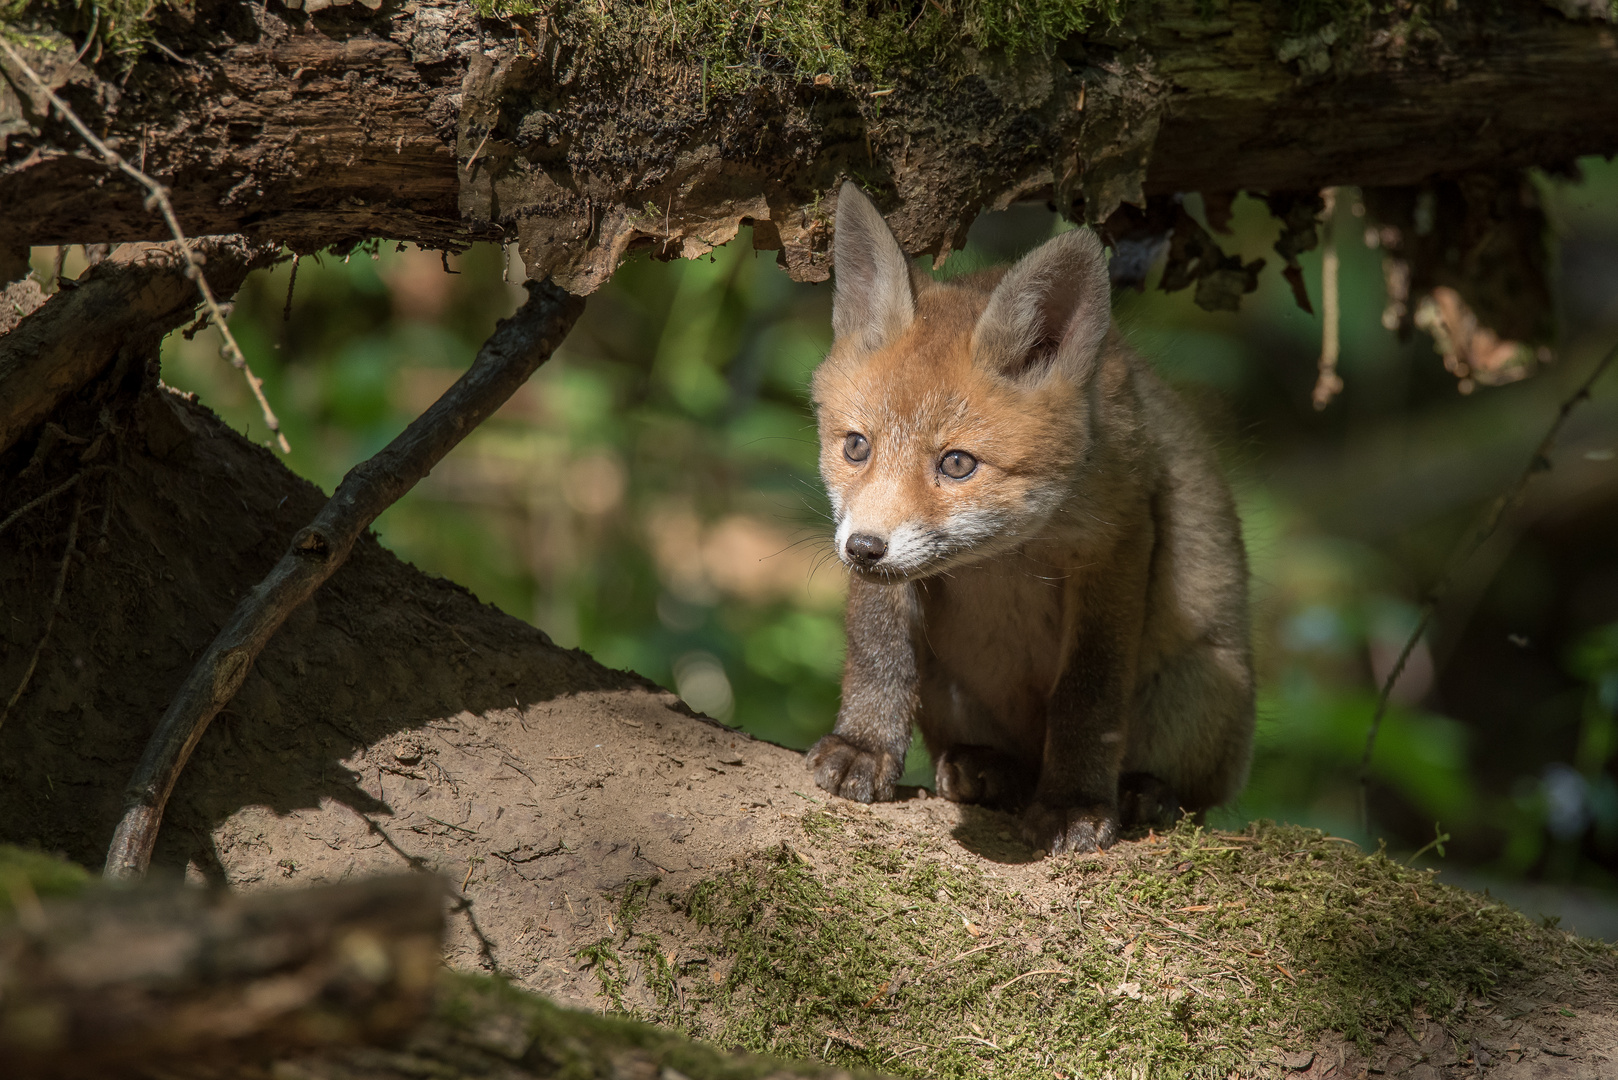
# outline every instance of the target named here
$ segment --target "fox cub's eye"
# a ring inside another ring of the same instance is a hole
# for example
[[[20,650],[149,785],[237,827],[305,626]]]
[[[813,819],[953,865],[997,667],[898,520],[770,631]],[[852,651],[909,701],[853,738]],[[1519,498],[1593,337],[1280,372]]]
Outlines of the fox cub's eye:
[[[955,479],[963,479],[971,475],[976,469],[978,462],[972,455],[964,451],[955,450],[946,453],[940,461],[939,468],[945,475]]]
[[[857,432],[851,432],[846,436],[844,444],[844,455],[850,462],[857,463],[865,461],[870,456],[870,443],[865,436]]]

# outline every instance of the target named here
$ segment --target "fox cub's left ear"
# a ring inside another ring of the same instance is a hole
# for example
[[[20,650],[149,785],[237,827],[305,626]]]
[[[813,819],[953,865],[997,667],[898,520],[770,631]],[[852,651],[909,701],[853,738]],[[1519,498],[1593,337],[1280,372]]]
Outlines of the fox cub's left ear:
[[[994,291],[973,333],[973,361],[1012,377],[1043,370],[1048,364],[1065,368],[1077,379],[1087,376],[1110,326],[1110,286],[1104,254],[1095,233],[1085,227],[1058,235],[1020,260],[1009,270]]]

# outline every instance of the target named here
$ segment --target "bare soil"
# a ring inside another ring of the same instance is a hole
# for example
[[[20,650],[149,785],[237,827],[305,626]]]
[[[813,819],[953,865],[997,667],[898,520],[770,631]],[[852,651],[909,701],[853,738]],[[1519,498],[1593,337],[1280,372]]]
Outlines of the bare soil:
[[[669,900],[783,849],[833,884],[857,846],[913,853],[1002,887],[1030,912],[1073,910],[1077,880],[1131,872],[1164,850],[1156,838],[1127,842],[1087,867],[1034,859],[1005,818],[913,793],[906,801],[867,808],[830,800],[814,787],[799,755],[690,713],[672,694],[632,674],[608,670],[442,580],[417,571],[367,538],[346,566],[267,648],[239,696],[205,734],[169,806],[153,871],[246,890],[318,882],[410,867],[443,874],[456,897],[447,957],[453,966],[497,972],[568,1005],[655,1011],[724,980],[727,963],[709,927]],[[133,397],[81,401],[58,417],[62,433],[30,469],[27,456],[0,460],[0,518],[79,471],[104,466],[0,533],[0,705],[22,683],[48,620],[73,518],[79,521],[60,606],[25,690],[0,727],[0,841],[40,846],[98,868],[120,808],[122,788],[168,699],[243,591],[258,581],[325,497],[185,397],[150,388]],[[1417,1014],[1364,1051],[1333,1037],[1300,1043],[1247,1067],[1248,1075],[1618,1077],[1618,986],[1604,952],[1587,964],[1503,975],[1495,993],[1441,1018]],[[602,942],[623,944],[626,897],[653,880],[657,899],[635,912],[638,933],[656,936],[673,980],[657,985],[648,966],[627,963],[614,999],[604,994]],[[1146,931],[1122,929],[1117,944],[1123,958]],[[1038,943],[1028,945],[1026,972],[1043,974]],[[963,917],[959,935],[997,934]],[[828,1028],[826,1053],[853,1046]],[[978,946],[940,940],[940,954]]]

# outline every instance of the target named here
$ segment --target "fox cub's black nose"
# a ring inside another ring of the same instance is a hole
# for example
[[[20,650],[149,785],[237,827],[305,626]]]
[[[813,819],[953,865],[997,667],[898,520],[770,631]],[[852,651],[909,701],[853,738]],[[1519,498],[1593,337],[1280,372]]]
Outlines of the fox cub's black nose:
[[[876,563],[886,554],[887,548],[884,540],[876,536],[865,534],[853,534],[847,541],[845,547],[850,559],[859,565],[868,566]]]

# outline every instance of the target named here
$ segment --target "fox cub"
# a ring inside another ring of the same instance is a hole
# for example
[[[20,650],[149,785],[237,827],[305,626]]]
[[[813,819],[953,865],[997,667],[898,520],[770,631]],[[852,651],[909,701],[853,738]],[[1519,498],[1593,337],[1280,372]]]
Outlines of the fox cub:
[[[820,787],[861,802],[892,799],[916,722],[936,765],[937,792],[950,799],[1020,811],[1025,841],[1053,853],[1104,849],[1129,825],[1166,822],[1232,798],[1246,780],[1254,718],[1245,553],[1230,491],[1183,404],[1123,342],[1111,323],[1107,269],[1099,241],[1085,228],[1059,235],[1014,264],[939,283],[913,268],[875,206],[852,184],[842,186],[835,221],[834,344],[813,378],[822,471],[834,511],[836,552],[851,571],[846,618],[848,649],[837,725],[806,756]]]

